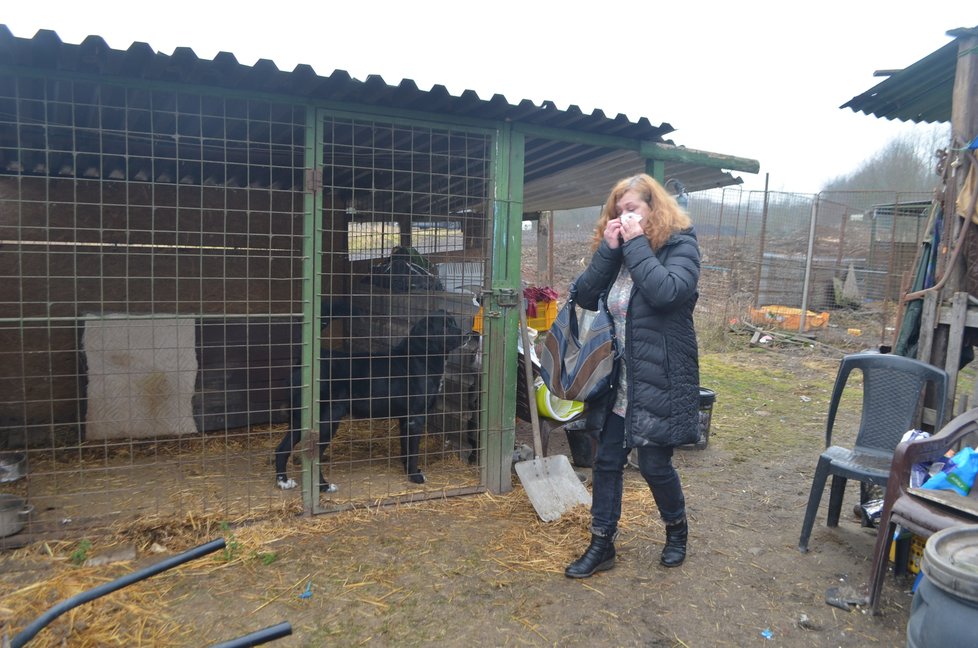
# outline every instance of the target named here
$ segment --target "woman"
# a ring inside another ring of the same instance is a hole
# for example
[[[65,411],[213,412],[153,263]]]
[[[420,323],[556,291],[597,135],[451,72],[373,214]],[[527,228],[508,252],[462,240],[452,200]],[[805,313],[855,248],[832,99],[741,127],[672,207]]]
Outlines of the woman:
[[[659,183],[645,173],[618,181],[608,198],[597,223],[593,256],[589,265],[576,281],[577,303],[594,311],[603,295],[615,322],[616,338],[624,351],[616,388],[604,401],[589,405],[588,428],[600,434],[592,471],[591,543],[583,555],[565,569],[565,576],[581,579],[614,567],[617,526],[621,512],[624,467],[631,449],[636,448],[639,468],[650,489],[666,530],[666,542],[659,561],[666,567],[680,566],[686,557],[688,527],[684,496],[679,477],[671,462],[674,447],[698,440],[699,379],[698,354],[692,314],[698,296],[697,285],[700,269],[700,253],[690,219]]]

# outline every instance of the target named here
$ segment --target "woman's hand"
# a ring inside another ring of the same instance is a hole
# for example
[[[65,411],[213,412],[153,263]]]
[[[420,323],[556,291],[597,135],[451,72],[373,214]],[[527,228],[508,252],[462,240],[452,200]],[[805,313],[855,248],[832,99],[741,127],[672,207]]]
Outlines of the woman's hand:
[[[645,234],[642,224],[643,216],[633,212],[629,212],[624,214],[618,219],[621,224],[621,231],[623,240],[628,241]]]
[[[618,218],[608,220],[603,236],[605,241],[611,249],[617,249],[622,242],[623,233],[621,220]]]

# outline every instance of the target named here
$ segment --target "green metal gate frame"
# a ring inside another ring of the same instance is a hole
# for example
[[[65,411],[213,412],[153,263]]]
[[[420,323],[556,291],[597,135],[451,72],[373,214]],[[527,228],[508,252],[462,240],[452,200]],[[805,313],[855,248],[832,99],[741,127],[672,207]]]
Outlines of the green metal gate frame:
[[[480,456],[480,486],[438,491],[437,497],[469,494],[486,490],[496,493],[511,491],[511,459],[515,436],[515,381],[517,358],[501,351],[515,348],[518,300],[513,300],[519,289],[520,273],[523,173],[523,136],[512,132],[508,125],[499,130],[486,129],[485,124],[467,120],[438,122],[396,112],[366,112],[309,105],[306,111],[305,159],[306,163],[306,189],[304,203],[301,351],[302,359],[318,357],[322,330],[312,324],[321,317],[322,267],[321,233],[324,220],[324,124],[327,117],[383,120],[390,124],[452,129],[488,135],[491,139],[490,184],[492,190],[486,212],[493,216],[486,224],[486,232],[492,234],[491,285],[484,292],[484,348],[488,349],[482,371],[481,409],[486,415],[479,417],[479,446],[485,450]],[[318,486],[320,466],[317,441],[320,420],[313,387],[320,381],[320,362],[301,363],[302,402],[300,454],[302,462],[301,489],[305,514],[333,512],[340,509],[321,506]],[[378,504],[414,501],[436,496],[423,493],[393,497]]]

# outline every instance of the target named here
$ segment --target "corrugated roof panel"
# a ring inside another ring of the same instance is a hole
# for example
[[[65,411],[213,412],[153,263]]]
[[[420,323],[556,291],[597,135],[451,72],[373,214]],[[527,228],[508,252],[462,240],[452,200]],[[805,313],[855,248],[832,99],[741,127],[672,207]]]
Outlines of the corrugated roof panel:
[[[527,178],[525,187],[524,210],[528,212],[547,210],[558,210],[601,205],[616,182],[621,179],[645,171],[645,160],[634,151],[612,151],[563,170],[559,173],[544,176],[539,179]],[[665,179],[678,178],[689,192],[693,192],[737,184],[743,182],[715,169],[676,162],[665,162]]]
[[[239,90],[269,91],[307,98],[403,108],[491,120],[517,120],[543,126],[657,141],[673,129],[669,124],[653,126],[646,117],[632,123],[624,114],[609,119],[600,109],[584,115],[576,105],[559,111],[551,101],[545,101],[539,106],[525,100],[514,106],[499,94],[485,101],[472,89],[453,97],[442,85],[435,85],[428,91],[421,91],[413,80],[405,79],[394,85],[388,83],[379,75],[370,75],[363,81],[352,78],[346,71],[336,70],[326,77],[315,74],[308,65],[297,66],[293,72],[279,70],[271,60],[261,59],[252,66],[240,65],[232,55],[222,52],[212,60],[201,59],[190,48],[179,47],[170,55],[152,51],[144,44],[135,44],[127,50],[113,50],[99,36],[89,36],[80,46],[63,43],[55,32],[41,29],[30,39],[15,37],[5,25],[0,25],[0,51],[10,64],[66,71],[118,75],[137,73],[142,79],[194,84],[204,80],[210,85]]]
[[[220,52],[212,60],[200,59],[192,49],[180,46],[170,55],[157,52],[145,43],[134,43],[126,50],[114,50],[99,36],[89,36],[79,45],[64,44],[55,32],[41,29],[31,38],[16,38],[5,25],[0,25],[0,57],[6,64],[56,71],[216,87],[245,92],[271,93],[311,100],[340,102],[470,118],[491,122],[509,121],[568,131],[660,143],[674,128],[666,122],[656,126],[644,117],[634,122],[621,113],[609,119],[601,109],[585,114],[575,104],[562,111],[550,100],[537,105],[526,99],[514,105],[499,93],[486,100],[470,89],[455,97],[441,84],[423,92],[412,79],[404,79],[394,86],[375,74],[363,80],[354,79],[345,70],[335,70],[328,76],[319,75],[309,65],[299,65],[291,72],[279,70],[271,60],[261,59],[252,66],[241,65],[232,53]],[[528,211],[599,205],[616,179],[644,170],[644,160],[635,153],[616,153],[610,148],[528,136],[525,155],[526,207]],[[667,175],[676,175],[691,191],[742,182],[718,168],[675,163],[666,165]]]
[[[885,80],[861,94],[854,97],[840,107],[886,119],[895,119],[920,123],[949,122],[951,118],[952,100],[959,44],[956,39],[904,69],[894,73]],[[955,30],[956,35],[978,31],[977,27],[967,30]]]

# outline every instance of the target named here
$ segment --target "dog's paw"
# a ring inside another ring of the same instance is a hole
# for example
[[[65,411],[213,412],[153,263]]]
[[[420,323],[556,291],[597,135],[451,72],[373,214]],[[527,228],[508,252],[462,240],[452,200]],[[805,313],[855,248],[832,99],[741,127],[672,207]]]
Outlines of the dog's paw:
[[[296,488],[298,484],[296,481],[290,478],[286,479],[279,478],[276,483],[277,487],[283,490],[290,490]]]
[[[425,476],[420,472],[417,473],[409,474],[408,477],[410,481],[416,484],[421,484],[425,483]]]
[[[321,482],[319,488],[321,493],[334,493],[338,491],[338,486],[334,483],[325,482]]]

